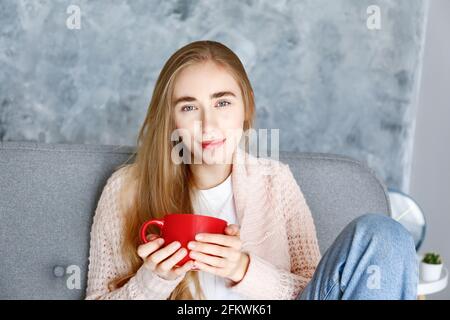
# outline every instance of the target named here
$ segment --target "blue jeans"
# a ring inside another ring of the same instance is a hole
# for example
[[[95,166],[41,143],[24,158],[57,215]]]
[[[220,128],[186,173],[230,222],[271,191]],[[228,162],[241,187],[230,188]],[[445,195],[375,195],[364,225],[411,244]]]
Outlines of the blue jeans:
[[[411,235],[402,225],[386,215],[370,213],[357,218],[347,225],[321,259],[312,279],[302,292],[298,295],[297,299],[304,300],[367,300],[416,299],[418,280],[418,264],[416,258],[415,244]]]

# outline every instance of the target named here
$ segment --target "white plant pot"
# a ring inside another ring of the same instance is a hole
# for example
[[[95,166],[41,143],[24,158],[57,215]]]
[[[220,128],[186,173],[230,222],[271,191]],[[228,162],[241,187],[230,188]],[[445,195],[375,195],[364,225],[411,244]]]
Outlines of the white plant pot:
[[[420,264],[420,277],[423,281],[427,282],[431,282],[439,280],[441,275],[443,264],[430,264],[422,262]]]

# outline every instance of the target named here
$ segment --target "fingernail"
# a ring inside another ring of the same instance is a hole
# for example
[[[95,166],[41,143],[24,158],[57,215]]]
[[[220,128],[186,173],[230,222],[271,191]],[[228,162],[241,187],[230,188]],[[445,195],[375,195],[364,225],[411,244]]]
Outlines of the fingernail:
[[[196,246],[194,242],[190,242],[188,245],[188,248],[192,249],[196,247],[194,246]]]
[[[164,243],[164,239],[163,238],[159,238],[157,241],[157,243],[161,245],[162,244]]]
[[[197,235],[196,235],[195,239],[198,240],[202,240],[203,239],[203,235],[199,234]]]
[[[177,248],[181,246],[180,242],[177,241],[173,243],[173,246]]]

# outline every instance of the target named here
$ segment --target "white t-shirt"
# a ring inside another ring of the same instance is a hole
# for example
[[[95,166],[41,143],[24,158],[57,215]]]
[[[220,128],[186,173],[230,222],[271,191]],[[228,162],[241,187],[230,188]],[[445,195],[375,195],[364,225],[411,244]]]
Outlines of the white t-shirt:
[[[198,214],[213,216],[224,220],[228,222],[228,224],[237,224],[237,219],[232,188],[231,173],[227,179],[220,184],[212,188],[203,190],[197,190],[203,197],[203,198],[199,195],[194,199],[192,204],[195,213]],[[213,300],[244,299],[243,297],[236,293],[230,291],[230,289],[226,287],[226,279],[203,271],[198,271],[201,286],[206,299]],[[207,201],[207,205],[205,205],[205,197]],[[191,290],[195,289],[192,285]]]

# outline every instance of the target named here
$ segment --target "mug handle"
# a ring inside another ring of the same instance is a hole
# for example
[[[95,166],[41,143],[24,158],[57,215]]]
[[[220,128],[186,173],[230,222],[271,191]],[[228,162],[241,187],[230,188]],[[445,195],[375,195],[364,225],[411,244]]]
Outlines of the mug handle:
[[[146,232],[147,228],[151,225],[155,225],[159,227],[159,228],[163,228],[164,224],[164,220],[160,219],[154,219],[148,221],[143,224],[140,230],[140,237],[144,244],[149,242],[146,237]]]

